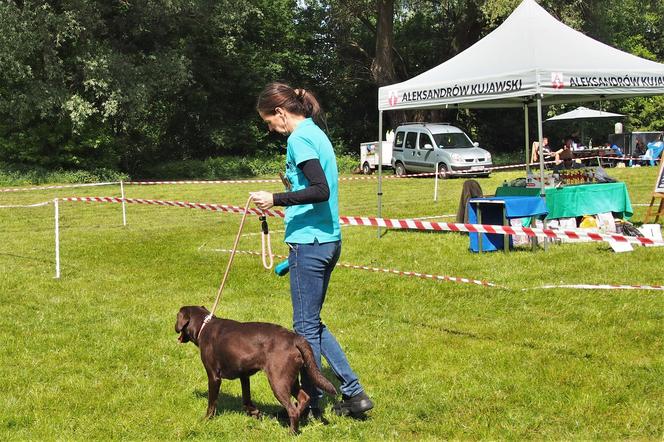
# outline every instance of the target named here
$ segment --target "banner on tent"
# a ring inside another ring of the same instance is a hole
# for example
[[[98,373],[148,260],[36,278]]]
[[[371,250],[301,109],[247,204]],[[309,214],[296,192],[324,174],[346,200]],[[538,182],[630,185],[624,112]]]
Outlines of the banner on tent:
[[[390,89],[386,88],[379,91],[379,107],[393,109],[423,105],[428,106],[448,102],[455,102],[459,99],[473,99],[482,100],[486,97],[501,96],[516,96],[523,95],[522,90],[534,87],[534,81],[520,75],[507,76],[509,77],[491,78],[466,82],[462,81],[445,84],[424,85],[419,87],[402,88],[396,87]]]
[[[399,94],[395,92],[393,95],[397,97],[397,102],[406,103],[425,101],[429,101],[443,98],[467,96],[478,96],[490,94],[498,94],[506,92],[518,91],[522,89],[523,82],[521,78],[512,80],[492,81],[479,83],[465,84],[454,84],[453,86],[423,89],[408,91]]]

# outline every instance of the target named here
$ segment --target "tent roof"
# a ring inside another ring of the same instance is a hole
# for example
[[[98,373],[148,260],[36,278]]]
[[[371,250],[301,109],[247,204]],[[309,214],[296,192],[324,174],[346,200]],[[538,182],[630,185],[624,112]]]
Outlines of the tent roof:
[[[414,108],[467,107],[521,107],[537,94],[542,94],[544,104],[590,101],[601,99],[664,94],[664,65],[626,53],[597,41],[559,22],[533,0],[524,0],[499,27],[469,48],[440,65],[404,82],[379,88],[378,109],[383,110]]]
[[[557,115],[546,120],[547,121],[567,120],[576,119],[608,118],[611,117],[623,117],[624,115],[620,114],[597,110],[591,109],[584,107],[578,107],[572,111]]]

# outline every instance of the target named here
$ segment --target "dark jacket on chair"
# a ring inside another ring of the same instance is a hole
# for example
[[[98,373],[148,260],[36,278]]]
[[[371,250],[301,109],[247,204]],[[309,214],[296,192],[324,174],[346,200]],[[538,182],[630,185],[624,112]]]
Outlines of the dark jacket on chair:
[[[456,222],[461,223],[468,224],[468,218],[467,203],[470,198],[483,197],[483,193],[480,184],[475,180],[466,180],[463,185],[459,206],[456,217]]]

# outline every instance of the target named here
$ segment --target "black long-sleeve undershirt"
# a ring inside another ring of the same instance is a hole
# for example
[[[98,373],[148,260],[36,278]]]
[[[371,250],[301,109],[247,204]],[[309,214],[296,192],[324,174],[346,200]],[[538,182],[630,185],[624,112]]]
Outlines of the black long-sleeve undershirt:
[[[273,202],[275,206],[288,206],[323,202],[328,200],[330,193],[328,183],[320,163],[319,159],[310,159],[302,162],[296,166],[302,170],[302,172],[309,182],[309,186],[303,189],[292,192],[277,193],[273,194]]]

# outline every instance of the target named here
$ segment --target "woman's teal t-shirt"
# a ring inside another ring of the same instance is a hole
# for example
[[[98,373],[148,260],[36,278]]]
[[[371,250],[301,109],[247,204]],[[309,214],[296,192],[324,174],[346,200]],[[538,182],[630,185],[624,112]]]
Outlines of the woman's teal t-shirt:
[[[318,159],[326,178],[330,192],[328,200],[321,203],[297,205],[286,207],[285,216],[285,243],[308,244],[317,241],[321,243],[336,241],[341,239],[338,208],[338,172],[335,155],[330,141],[324,132],[315,124],[311,118],[307,118],[298,124],[287,140],[286,175],[292,186],[291,191],[296,191],[306,188],[309,184],[301,169],[296,166],[307,160]]]

